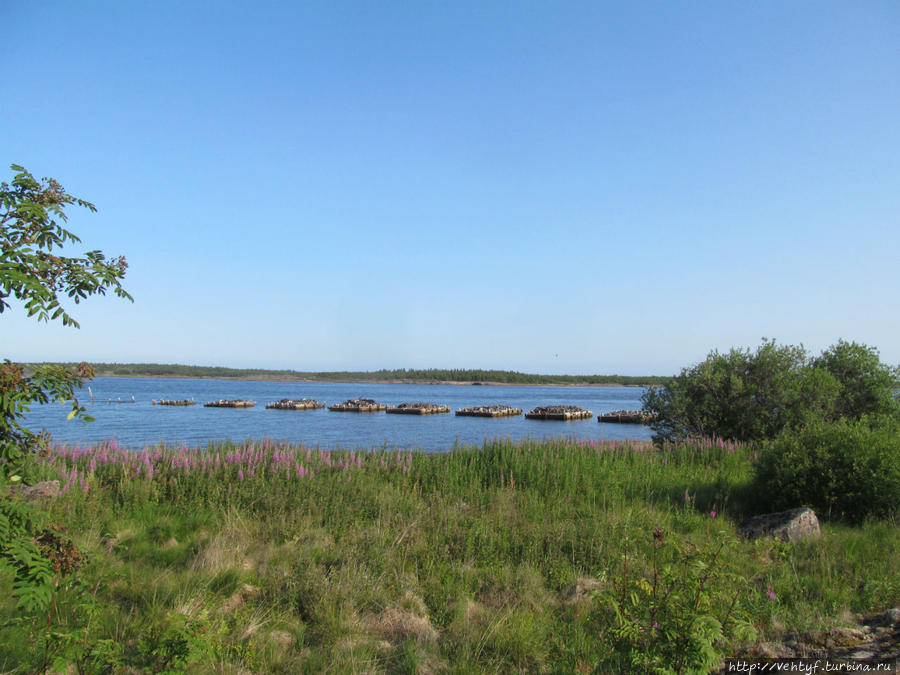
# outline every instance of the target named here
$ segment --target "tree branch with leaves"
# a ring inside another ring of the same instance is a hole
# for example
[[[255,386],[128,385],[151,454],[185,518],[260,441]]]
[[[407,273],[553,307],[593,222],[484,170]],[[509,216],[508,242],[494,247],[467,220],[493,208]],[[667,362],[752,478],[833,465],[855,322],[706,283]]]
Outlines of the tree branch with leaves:
[[[15,173],[11,183],[0,183],[0,315],[12,308],[12,299],[22,303],[27,314],[41,321],[61,320],[64,326],[80,327],[78,323],[61,303],[65,297],[77,304],[91,295],[104,295],[110,290],[119,297],[133,300],[120,284],[128,268],[124,257],[107,258],[100,250],[93,250],[76,257],[61,255],[63,246],[80,244],[80,238],[63,226],[67,221],[66,208],[74,205],[97,211],[92,203],[72,196],[53,178],[37,179],[22,167],[14,164],[10,166]],[[24,416],[32,405],[55,401],[72,403],[68,419],[77,417],[90,421],[74,394],[84,381],[93,377],[93,369],[85,362],[72,369],[57,365],[44,365],[27,374],[22,365],[6,359],[0,365],[0,564],[14,570],[13,593],[20,607],[27,611],[46,611],[52,602],[55,585],[51,562],[41,547],[40,540],[47,532],[42,514],[13,495],[9,485],[27,481],[26,469],[28,457],[45,448],[50,439],[45,432],[35,433],[24,426]]]
[[[88,251],[82,258],[57,255],[53,251],[66,245],[80,243],[80,239],[59,223],[67,223],[66,206],[75,205],[97,212],[93,204],[68,194],[56,180],[49,178],[38,180],[21,166],[12,164],[11,169],[18,172],[10,184],[0,183],[0,314],[10,308],[9,297],[22,301],[29,316],[35,316],[42,321],[61,319],[63,324],[78,327],[78,323],[61,304],[60,295],[68,296],[76,304],[91,295],[103,295],[110,289],[119,297],[133,300],[120,284],[128,268],[124,256],[109,259],[99,250]]]

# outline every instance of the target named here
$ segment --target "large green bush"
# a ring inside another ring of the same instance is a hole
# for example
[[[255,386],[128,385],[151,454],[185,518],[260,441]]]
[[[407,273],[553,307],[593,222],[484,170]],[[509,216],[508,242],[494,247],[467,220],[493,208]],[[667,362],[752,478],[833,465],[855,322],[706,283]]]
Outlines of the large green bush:
[[[900,423],[893,417],[880,416],[856,420],[820,421],[812,423],[798,431],[786,431],[765,446],[758,459],[754,481],[758,496],[771,509],[788,508],[800,505],[810,506],[826,517],[858,522],[868,517],[900,517]]]
[[[727,353],[711,352],[704,362],[685,369],[666,386],[648,389],[643,398],[644,409],[655,415],[654,429],[656,441],[671,441],[694,437],[717,437],[742,441],[772,439],[786,429],[797,429],[816,420],[857,419],[864,415],[890,415],[900,418],[900,409],[894,392],[900,383],[898,370],[882,363],[876,349],[852,342],[840,341],[817,358],[811,359],[802,346],[779,345],[773,340],[765,340],[756,350],[732,349]]]

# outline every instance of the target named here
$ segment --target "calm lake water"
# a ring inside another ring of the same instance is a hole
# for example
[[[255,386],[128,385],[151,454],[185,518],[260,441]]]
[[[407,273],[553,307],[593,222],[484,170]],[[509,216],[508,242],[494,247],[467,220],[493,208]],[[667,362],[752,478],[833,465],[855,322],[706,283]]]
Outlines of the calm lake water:
[[[339,383],[298,383],[169,378],[99,378],[89,382],[96,402],[92,404],[86,388],[78,397],[95,421],[87,424],[76,420],[66,421],[67,407],[57,404],[33,407],[25,425],[32,429],[47,428],[58,442],[91,443],[115,438],[120,444],[136,448],[163,442],[196,446],[215,440],[236,440],[270,438],[331,448],[370,448],[384,445],[441,452],[451,449],[455,442],[480,445],[485,439],[502,438],[522,439],[566,436],[602,440],[649,440],[651,431],[640,425],[598,423],[596,419],[569,422],[528,420],[523,416],[508,418],[456,417],[457,408],[497,403],[510,405],[526,412],[539,405],[577,405],[598,414],[619,409],[640,409],[641,387],[584,387],[427,385]],[[360,396],[388,404],[423,401],[449,405],[451,414],[429,415],[391,415],[384,413],[340,413],[327,410],[287,411],[265,409],[266,403],[285,398],[305,398],[313,398],[329,405]],[[254,409],[203,408],[203,402],[221,399],[248,399],[256,402]],[[180,407],[152,405],[153,399],[196,399],[196,406]]]

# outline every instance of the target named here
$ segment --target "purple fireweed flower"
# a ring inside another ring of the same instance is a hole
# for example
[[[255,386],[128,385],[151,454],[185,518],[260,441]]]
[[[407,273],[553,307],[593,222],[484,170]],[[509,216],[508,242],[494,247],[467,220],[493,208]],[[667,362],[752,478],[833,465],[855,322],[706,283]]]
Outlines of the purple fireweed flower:
[[[717,516],[717,512],[714,510],[713,510],[709,512],[709,514],[710,518],[714,518]]]
[[[777,599],[777,597],[772,587],[771,586],[767,588],[766,594],[769,598],[769,599],[773,601]]]

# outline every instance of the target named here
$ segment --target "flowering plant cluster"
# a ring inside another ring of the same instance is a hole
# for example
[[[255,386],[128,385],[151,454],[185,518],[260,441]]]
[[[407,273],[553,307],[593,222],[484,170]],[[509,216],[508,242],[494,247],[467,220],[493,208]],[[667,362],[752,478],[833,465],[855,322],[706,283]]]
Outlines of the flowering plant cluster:
[[[330,478],[350,483],[355,472],[390,472],[406,474],[412,466],[413,454],[408,451],[399,450],[361,451],[327,450],[267,439],[255,442],[213,444],[206,448],[160,445],[135,450],[121,446],[114,440],[92,445],[52,445],[43,461],[52,474],[57,472],[63,494],[76,489],[86,493],[95,488],[116,490],[142,483],[153,494],[160,496],[194,495],[212,489],[224,489],[228,495],[243,484],[273,490],[291,488],[305,481]]]

